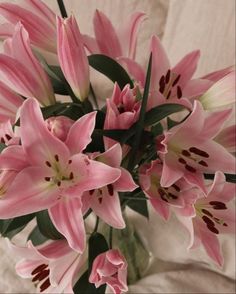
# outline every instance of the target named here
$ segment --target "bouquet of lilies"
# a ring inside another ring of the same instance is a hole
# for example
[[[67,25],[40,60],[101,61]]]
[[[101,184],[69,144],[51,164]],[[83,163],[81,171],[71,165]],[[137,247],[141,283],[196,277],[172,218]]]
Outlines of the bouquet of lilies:
[[[235,70],[233,66],[198,78],[193,78],[199,58],[199,51],[194,51],[185,56],[177,65],[171,66],[168,57],[157,36],[152,36],[146,66],[140,65],[136,59],[137,36],[140,25],[146,17],[144,13],[138,12],[132,14],[122,28],[116,29],[106,15],[99,11],[94,14],[94,37],[81,34],[75,16],[67,16],[63,1],[58,1],[62,16],[57,16],[42,0],[24,0],[19,3],[6,2],[0,4],[0,13],[6,20],[0,27],[0,35],[3,40],[3,47],[0,59],[0,234],[6,238],[10,248],[23,258],[16,266],[17,273],[23,278],[30,278],[39,292],[52,293],[105,293],[106,287],[116,294],[128,291],[129,269],[135,262],[128,255],[125,244],[131,246],[127,236],[134,239],[134,234],[115,238],[116,232],[124,232],[129,226],[129,217],[124,215],[128,207],[148,219],[150,207],[166,221],[172,213],[189,230],[189,249],[202,245],[209,256],[219,265],[224,264],[218,235],[234,232],[234,212],[232,207],[235,185],[235,132],[234,113],[235,91]],[[114,83],[111,97],[97,97],[93,86],[92,71],[107,77]],[[14,241],[14,236],[27,229],[30,223],[34,225],[23,247]]]

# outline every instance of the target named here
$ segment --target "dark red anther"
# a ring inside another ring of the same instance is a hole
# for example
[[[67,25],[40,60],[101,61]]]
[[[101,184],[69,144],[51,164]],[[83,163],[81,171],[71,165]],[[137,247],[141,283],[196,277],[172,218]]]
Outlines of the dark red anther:
[[[38,273],[39,272],[40,272],[48,267],[48,265],[44,264],[42,264],[40,265],[34,269],[31,273],[31,275],[34,275]]]
[[[165,83],[168,84],[170,80],[170,75],[171,73],[170,68],[167,72],[167,73],[165,77]]]
[[[59,156],[56,154],[54,157],[57,162],[59,162]]]
[[[89,194],[92,195],[93,195],[93,194],[95,190],[93,189],[91,190],[89,190]]]
[[[171,95],[171,90],[170,90],[167,95],[166,99],[170,99],[169,98]]]
[[[71,172],[69,176],[69,178],[71,181],[74,177],[73,172]]]
[[[186,164],[186,162],[183,158],[179,158],[178,161],[182,164]]]
[[[185,169],[189,171],[189,172],[196,173],[196,169],[193,167],[187,164],[185,165]]]
[[[49,288],[51,284],[50,283],[50,279],[48,278],[40,287],[40,292],[42,292],[48,288]]]
[[[71,164],[72,162],[71,158],[68,162],[68,164]]]
[[[208,216],[204,215],[205,216],[202,216],[203,221],[208,225],[206,226],[213,226],[214,228],[215,224]]]
[[[168,193],[168,195],[170,198],[175,200],[178,199],[178,196],[175,195],[171,193]]]
[[[209,204],[212,205],[212,208],[218,210],[223,210],[227,209],[227,205],[226,207],[225,203],[218,201],[210,201]]]
[[[48,182],[52,179],[50,177],[46,177],[44,178],[46,182],[47,180]]]
[[[48,161],[46,161],[45,164],[49,167],[51,167],[51,163]]]
[[[202,160],[197,163],[203,166],[208,167],[208,164],[204,161]]]
[[[187,157],[190,157],[191,155],[191,153],[190,152],[186,150],[182,150],[181,154]]]
[[[173,87],[179,82],[181,75],[178,75],[174,81],[173,80],[172,87]]]
[[[114,192],[114,190],[112,184],[108,184],[107,186],[108,192],[110,196],[113,196]]]
[[[32,280],[32,282],[41,281],[45,279],[45,278],[49,276],[49,271],[50,273],[49,268],[48,270],[44,270],[37,274]]]
[[[177,86],[177,96],[179,100],[182,96],[182,91],[180,87],[181,86]]]
[[[219,234],[219,233],[218,229],[214,226],[211,226],[207,225],[207,228],[212,232],[215,234]]]
[[[5,134],[5,136],[7,139],[8,140],[12,139],[12,138],[9,134]]]
[[[165,76],[164,75],[160,78],[159,85],[159,91],[162,93],[164,93],[165,87]]]
[[[207,158],[209,158],[209,154],[206,152],[195,147],[191,147],[190,146],[189,151],[197,155]]]
[[[181,188],[180,190],[180,187],[175,184],[173,184],[172,187],[178,192],[180,192]]]
[[[101,205],[102,202],[102,197],[99,197],[98,200]]]
[[[61,181],[58,181],[57,184],[58,187],[62,186],[61,185]]]
[[[2,136],[1,141],[1,143],[5,144],[5,140]]]
[[[202,209],[202,212],[206,215],[211,216],[209,217],[213,217],[213,216],[208,210],[204,209]]]

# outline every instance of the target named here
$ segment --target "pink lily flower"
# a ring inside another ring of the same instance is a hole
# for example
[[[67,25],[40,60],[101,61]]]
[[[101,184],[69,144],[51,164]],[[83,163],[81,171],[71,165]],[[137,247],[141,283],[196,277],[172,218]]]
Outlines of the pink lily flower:
[[[93,21],[95,36],[95,38],[85,35],[83,37],[85,46],[91,54],[96,54],[100,53],[108,56],[115,59],[121,56],[129,57],[134,60],[136,52],[137,36],[139,28],[141,24],[146,17],[144,13],[140,12],[136,12],[132,14],[129,18],[128,22],[123,25],[120,30],[116,30],[108,18],[102,11],[96,10],[94,16]]]
[[[29,37],[27,32],[20,23],[15,27],[15,32],[12,38],[7,40],[4,48],[5,54],[0,54],[0,79],[10,88],[14,91],[27,98],[34,97],[43,105],[46,106],[55,103],[55,98],[52,86],[50,82],[49,78],[43,69],[41,65],[34,55],[30,47]]]
[[[64,19],[57,17],[57,47],[59,62],[63,72],[76,97],[82,101],[88,97],[90,81],[89,78],[89,66],[87,57],[85,51],[81,34],[76,20],[73,15],[68,18]]]
[[[169,130],[159,137],[157,145],[158,152],[163,162],[163,170],[161,178],[161,185],[165,187],[169,187],[183,176],[186,181],[193,185],[199,186],[205,193],[206,191],[203,178],[203,173],[213,173],[218,170],[228,173],[235,173],[235,165],[236,167],[235,157],[231,154],[222,146],[213,140],[222,128],[223,124],[230,114],[232,110],[225,110],[218,112],[214,112],[209,114],[204,111],[199,101],[194,101],[193,111],[189,117],[181,124]]]
[[[46,120],[47,127],[50,132],[56,137],[62,141],[64,142],[66,140],[68,133],[74,122],[73,120],[67,117],[63,116],[58,116],[54,117],[51,117]]]
[[[218,171],[215,175],[214,181],[211,186],[207,190],[207,197],[199,191],[198,196],[186,203],[186,207],[176,209],[176,214],[178,218],[188,230],[190,235],[190,243],[189,248],[194,248],[202,244],[210,258],[211,258],[222,267],[223,261],[223,257],[220,248],[220,244],[217,237],[219,234],[230,233],[235,233],[235,213],[229,206],[227,203],[235,196],[235,189],[234,184],[228,183],[225,181],[225,177],[223,173]]]
[[[86,254],[81,255],[71,249],[66,241],[67,240],[58,240],[54,241],[51,241],[39,246],[34,246],[31,241],[28,240],[27,247],[19,247],[9,242],[9,246],[13,252],[24,258],[18,262],[16,266],[16,271],[19,276],[23,278],[30,278],[37,288],[37,291],[41,293],[73,293],[73,286],[80,272],[86,264]]]
[[[0,26],[0,37],[6,38],[7,37],[12,37],[14,33],[14,26],[19,22],[21,22],[29,34],[30,42],[35,46],[39,48],[53,53],[57,53],[56,46],[56,15],[43,1],[39,0],[22,0],[20,4],[4,2],[0,4],[0,13],[8,22]]]
[[[7,120],[10,120],[12,124],[15,123],[16,117],[17,112],[20,107],[24,101],[21,96],[20,96],[15,93],[8,87],[3,83],[0,80],[0,122],[3,122]]]
[[[203,108],[210,111],[219,109],[220,108],[232,107],[235,103],[235,70],[234,70],[229,73],[215,83],[200,97],[199,96],[199,100],[203,106]]]
[[[151,46],[150,50],[152,53],[152,71],[150,89],[151,96],[148,102],[148,110],[158,105],[166,103],[175,103],[182,104],[191,110],[192,106],[191,103],[186,98],[196,97],[204,93],[212,84],[212,82],[208,80],[198,79],[192,79],[194,73],[195,73],[200,55],[199,50],[189,53],[172,68],[167,55],[158,37],[153,36],[151,40]],[[123,58],[119,58],[120,63],[124,65],[137,83],[143,88],[145,81],[145,71],[140,65],[131,59],[121,57]]]
[[[113,249],[101,254],[95,258],[93,264],[91,273],[89,279],[89,283],[94,283],[96,288],[97,288],[104,284],[108,285],[114,294],[120,294],[128,291],[127,282],[127,263],[125,259],[118,250]]]
[[[122,157],[122,150],[120,144],[116,144],[102,154],[92,155],[93,160],[105,163],[112,167],[117,168],[121,171],[121,176],[113,183],[95,190],[90,190],[89,192],[85,192],[82,199],[84,212],[91,208],[94,212],[98,216],[104,221],[111,226],[116,228],[121,229],[125,227],[125,223],[122,214],[118,191],[119,192],[123,192],[132,191],[138,187],[133,180],[131,175],[128,171],[121,167],[120,168]]]
[[[155,210],[163,219],[168,220],[170,213],[170,209],[172,206],[176,207],[180,207],[184,206],[184,197],[187,197],[192,194],[192,186],[183,179],[179,180],[170,186],[168,187],[162,187],[160,183],[161,176],[162,174],[163,166],[160,160],[155,160],[149,164],[145,164],[140,167],[139,178],[140,184],[142,189],[145,194],[150,200],[150,202]]]
[[[121,173],[119,169],[111,167],[103,163],[97,161],[91,160],[82,152],[91,141],[91,135],[94,129],[96,112],[90,113],[82,117],[72,125],[68,133],[67,139],[64,143],[56,137],[49,131],[41,113],[39,105],[35,99],[27,99],[22,106],[20,118],[21,124],[21,140],[22,146],[10,146],[4,150],[3,159],[0,155],[0,163],[3,169],[15,169],[24,164],[24,158],[27,159],[28,165],[19,172],[0,202],[0,218],[5,219],[43,210],[49,208],[49,213],[52,220],[57,229],[66,237],[71,248],[79,252],[83,252],[85,245],[85,232],[82,212],[81,196],[83,192],[102,187],[114,182],[120,177]],[[23,155],[18,161],[13,159],[19,155],[15,152],[7,151],[11,147],[17,147]],[[78,134],[80,137],[78,141]]]
[[[105,121],[104,125],[104,129],[108,130],[113,129],[129,129],[137,120],[139,116],[140,106],[140,101],[137,101],[136,96],[136,88],[132,89],[127,85],[121,90],[116,82],[115,83],[111,99],[107,99],[107,109]],[[115,144],[117,142],[109,138],[105,138],[104,141],[106,148],[107,149]]]

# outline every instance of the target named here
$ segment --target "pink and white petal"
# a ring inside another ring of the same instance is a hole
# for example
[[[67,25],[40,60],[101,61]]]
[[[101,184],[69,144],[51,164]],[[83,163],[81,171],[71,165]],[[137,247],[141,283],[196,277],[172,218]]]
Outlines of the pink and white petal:
[[[71,155],[82,152],[91,141],[91,136],[94,130],[95,125],[96,113],[95,111],[94,111],[83,116],[74,123],[70,129],[67,138],[65,142],[70,151]]]
[[[228,152],[236,152],[236,125],[232,125],[230,126],[225,128],[221,131],[218,134],[214,139],[214,140],[225,148],[226,148]]]
[[[70,249],[70,253],[66,255],[65,255],[59,259],[52,260],[49,265],[50,269],[50,280],[52,284],[52,285],[57,287],[53,293],[69,293],[73,294],[74,293],[72,289],[73,287],[73,281],[76,274],[76,279],[79,279],[79,272],[86,261],[84,257]]]
[[[219,266],[222,266],[224,261],[220,246],[219,240],[217,239],[216,235],[203,229],[201,229],[199,228],[198,232],[200,236],[202,244],[204,247],[209,257],[215,261]]]
[[[118,60],[120,64],[126,68],[128,72],[131,76],[136,82],[140,83],[141,87],[144,87],[145,81],[145,73],[143,69],[140,64],[139,64],[133,60],[125,57],[119,57]]]
[[[222,111],[206,113],[206,119],[205,119],[203,132],[201,133],[201,137],[204,138],[214,138],[221,130],[222,129],[225,122],[230,116],[232,112],[232,109],[231,109],[222,110]]]
[[[72,162],[70,166],[72,171],[74,171],[74,175],[76,175],[75,179],[76,183],[75,189],[79,193],[99,188],[105,186],[114,182],[120,177],[121,171],[117,168],[113,168],[107,165],[97,161],[88,159],[86,155],[78,154],[71,157]]]
[[[114,58],[121,56],[122,56],[122,52],[119,40],[116,32],[112,24],[108,18],[105,14],[98,10],[95,11],[93,22],[94,26],[94,30],[98,46],[100,49],[101,53],[102,53],[111,57]],[[106,36],[105,38],[103,37]]]
[[[232,72],[225,76],[210,87],[206,93],[202,96],[199,99],[203,105],[204,109],[210,110],[214,110],[218,108],[227,107],[232,107],[235,103],[235,71],[232,71]]]
[[[206,161],[208,165],[206,169],[206,171],[210,172],[214,172],[219,170],[225,173],[235,173],[236,171],[236,161],[235,157],[224,148],[224,147],[217,143],[209,140],[209,141],[202,143],[201,146],[202,150],[204,150],[209,154],[209,158]]]
[[[206,79],[211,81],[216,82],[221,79],[228,74],[234,70],[235,70],[235,66],[229,66],[229,67],[216,71],[213,72],[206,75],[200,78],[202,79]]]
[[[121,164],[122,156],[122,151],[121,147],[119,143],[117,143],[103,153],[93,158],[94,159],[98,161],[108,165],[112,167],[116,167],[119,168]]]
[[[67,195],[65,194],[59,202],[55,205],[49,209],[49,214],[52,221],[55,226],[60,233],[64,235],[67,240],[70,247],[81,254],[85,248],[85,242],[86,238],[85,233],[84,222],[82,213],[81,209],[82,207],[81,198],[71,198],[69,194]]]
[[[22,146],[13,145],[8,147],[3,150],[0,156],[0,162],[1,170],[12,170],[19,171],[26,167],[30,165],[30,163],[29,163],[26,155],[22,147]]]
[[[27,167],[20,172],[15,178],[13,182],[8,189],[4,195],[4,197],[0,199],[0,218],[5,219],[24,215],[43,210],[48,208],[55,204],[58,200],[59,193],[58,191],[58,187],[45,180],[45,177],[50,177],[51,175],[47,169],[39,167]]]
[[[136,12],[129,16],[128,20],[125,24],[121,30],[118,35],[120,40],[122,40],[121,44],[122,48],[123,55],[128,57],[131,59],[135,59],[136,52],[137,38],[138,33],[141,23],[145,20],[146,16],[146,14],[142,12]]]
[[[115,189],[116,190],[122,192],[130,191],[134,191],[135,189],[139,187],[134,181],[130,173],[125,169],[121,167],[120,169],[121,171],[121,176],[119,178],[113,185]]]
[[[115,190],[111,196],[110,194],[107,187],[103,187],[105,188],[102,188],[102,200],[99,200],[100,196],[99,198],[96,194],[92,195],[90,204],[92,209],[97,216],[98,216],[105,222],[109,225],[113,227],[118,229],[122,229],[125,228],[125,223],[122,215],[121,206],[118,194]]]
[[[195,237],[194,230],[193,221],[192,217],[185,217],[178,213],[176,215],[181,224],[185,227],[189,235],[189,244],[187,248],[188,249],[194,248],[193,247],[195,241]]]
[[[31,274],[33,270],[44,263],[44,260],[43,260],[37,259],[39,260],[22,260],[17,263],[15,267],[15,269],[18,275],[22,278],[32,278],[32,274]]]
[[[87,35],[82,35],[83,40],[85,48],[87,49],[90,54],[99,54],[100,52],[100,51],[97,44],[96,39],[91,37]]]
[[[15,29],[14,25],[13,25],[10,23],[2,23],[0,26],[0,37],[1,39],[5,39],[11,37],[12,37],[12,36],[14,33],[14,27]]]
[[[159,91],[159,83],[160,79],[164,74],[165,76],[167,72],[170,68],[170,63],[164,48],[163,47],[161,43],[161,42],[157,36],[153,36],[151,40],[152,63],[152,73],[151,78],[150,91]]]
[[[185,172],[184,177],[184,178],[187,182],[195,187],[197,187],[202,190],[202,191],[206,196],[207,194],[207,190],[205,184],[204,178],[201,172],[197,172],[193,174],[194,173],[189,172]]]
[[[183,97],[194,98],[204,94],[213,84],[211,81],[202,79],[192,79],[187,82],[182,90],[183,96]]]
[[[46,166],[45,163],[47,161],[51,162],[55,162],[55,156],[59,157],[60,163],[66,165],[69,157],[69,151],[66,145],[62,141],[57,138],[48,130],[45,122],[42,115],[39,105],[35,99],[27,99],[24,103],[21,109],[21,138],[23,147],[32,165],[34,164],[37,165]]]
[[[44,257],[51,260],[53,259],[57,259],[57,260],[63,256],[68,254],[69,253],[73,252],[71,248],[69,247],[68,242],[64,239],[59,239],[61,240],[50,241],[41,245],[37,246],[37,251]]]
[[[164,201],[157,198],[150,198],[150,202],[155,210],[164,220],[168,220],[170,215],[170,206],[164,202]]]
[[[160,183],[162,187],[168,187],[175,183],[175,182],[181,178],[184,174],[183,170],[176,164],[175,165],[176,160],[176,156],[172,154],[171,155],[171,151],[166,155],[165,156],[163,164],[163,168]]]
[[[197,68],[197,65],[200,57],[200,53],[199,49],[188,54],[176,64],[176,65],[172,70],[172,72],[176,74],[177,76],[179,75],[181,76],[178,84],[183,88],[190,79],[191,79]]]

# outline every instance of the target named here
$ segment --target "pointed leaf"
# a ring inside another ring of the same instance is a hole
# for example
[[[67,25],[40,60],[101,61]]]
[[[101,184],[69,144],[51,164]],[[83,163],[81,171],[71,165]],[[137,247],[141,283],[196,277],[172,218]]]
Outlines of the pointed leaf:
[[[31,241],[35,247],[36,246],[37,246],[42,244],[48,240],[48,238],[41,234],[40,230],[39,229],[37,225],[31,232],[29,235],[27,240],[31,240]]]
[[[117,82],[121,89],[123,89],[125,85],[130,84],[131,89],[132,88],[134,87],[133,83],[128,74],[122,66],[110,57],[100,54],[93,54],[95,55],[90,55],[88,58],[90,66],[94,68],[96,70],[100,72],[110,79],[111,81],[116,82]]]

